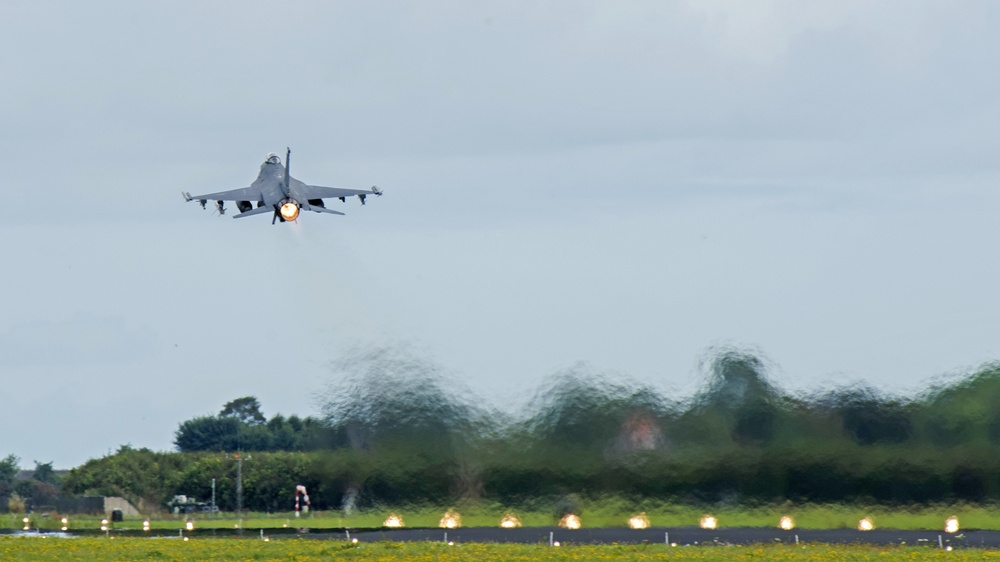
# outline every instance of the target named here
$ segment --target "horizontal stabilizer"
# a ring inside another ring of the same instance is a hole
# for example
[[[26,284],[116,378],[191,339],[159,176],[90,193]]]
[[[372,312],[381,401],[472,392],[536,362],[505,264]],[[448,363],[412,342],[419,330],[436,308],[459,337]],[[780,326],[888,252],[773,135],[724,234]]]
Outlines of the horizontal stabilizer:
[[[255,215],[269,213],[273,213],[274,209],[269,206],[261,206],[233,216],[233,218],[240,218]]]

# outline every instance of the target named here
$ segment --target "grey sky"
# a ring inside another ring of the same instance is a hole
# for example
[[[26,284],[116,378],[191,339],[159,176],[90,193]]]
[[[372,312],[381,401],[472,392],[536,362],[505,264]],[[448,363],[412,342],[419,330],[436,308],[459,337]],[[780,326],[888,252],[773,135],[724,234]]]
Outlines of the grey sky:
[[[757,347],[773,361],[779,383],[796,390],[861,380],[902,391],[999,358],[996,242],[999,238],[1000,75],[995,72],[1000,5],[990,2],[679,2],[3,2],[0,13],[0,163],[8,206],[0,223],[3,290],[0,294],[0,367],[6,395],[1,452],[68,467],[127,443],[168,450],[176,424],[248,393],[259,397],[267,414],[316,413],[309,396],[330,379],[328,364],[352,345],[411,344],[499,406],[518,402],[550,373],[580,361],[682,394],[702,381],[697,364],[714,345]],[[265,153],[292,146],[292,174],[308,183],[363,188],[377,183],[387,194],[363,208],[350,201],[345,217],[307,215],[296,225],[271,226],[266,218],[231,221],[184,203],[179,194],[237,188],[250,184]]]

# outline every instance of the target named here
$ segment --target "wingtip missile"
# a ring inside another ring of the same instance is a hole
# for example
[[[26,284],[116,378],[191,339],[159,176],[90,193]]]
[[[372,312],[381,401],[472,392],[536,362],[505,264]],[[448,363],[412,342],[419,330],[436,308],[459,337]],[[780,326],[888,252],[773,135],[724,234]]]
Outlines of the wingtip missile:
[[[193,200],[193,199],[189,192],[181,191],[182,195],[187,203]],[[207,200],[205,199],[198,199],[197,201],[201,206],[204,210],[206,208]]]
[[[373,193],[377,196],[382,196],[383,192],[377,185],[373,185],[371,189],[372,193]]]

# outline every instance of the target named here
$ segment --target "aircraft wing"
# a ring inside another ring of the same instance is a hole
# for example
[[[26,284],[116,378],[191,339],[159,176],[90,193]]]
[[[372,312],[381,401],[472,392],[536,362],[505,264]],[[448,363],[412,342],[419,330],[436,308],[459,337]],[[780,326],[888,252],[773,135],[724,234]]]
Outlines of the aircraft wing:
[[[260,214],[271,213],[276,213],[274,207],[268,206],[262,206],[234,215],[233,218],[241,218]]]
[[[307,185],[299,190],[300,194],[307,199],[340,198],[349,197],[360,195],[381,195],[381,191],[375,187],[365,190],[337,188]]]
[[[319,213],[328,213],[338,215],[344,215],[345,213],[338,211],[317,206],[312,206],[307,209]]]
[[[185,193],[185,199],[189,200],[206,200],[229,201],[257,201],[261,200],[261,193],[259,189],[248,187],[237,189],[201,195],[192,196]]]

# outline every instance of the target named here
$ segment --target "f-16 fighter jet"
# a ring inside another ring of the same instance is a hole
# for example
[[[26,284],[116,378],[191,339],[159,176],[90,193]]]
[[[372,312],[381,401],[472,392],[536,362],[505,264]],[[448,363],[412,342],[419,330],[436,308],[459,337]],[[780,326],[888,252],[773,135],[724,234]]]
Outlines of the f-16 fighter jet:
[[[290,149],[287,149],[284,167],[277,153],[269,153],[261,167],[257,179],[248,187],[226,191],[194,196],[187,192],[181,192],[186,201],[197,200],[204,210],[208,200],[216,200],[216,209],[220,215],[225,214],[225,201],[234,201],[239,212],[232,218],[240,218],[254,215],[272,213],[272,225],[276,222],[296,221],[301,210],[341,215],[345,213],[326,208],[324,198],[335,198],[343,202],[349,197],[357,196],[363,205],[367,195],[381,196],[383,192],[375,185],[369,190],[344,189],[309,185],[289,176]]]

